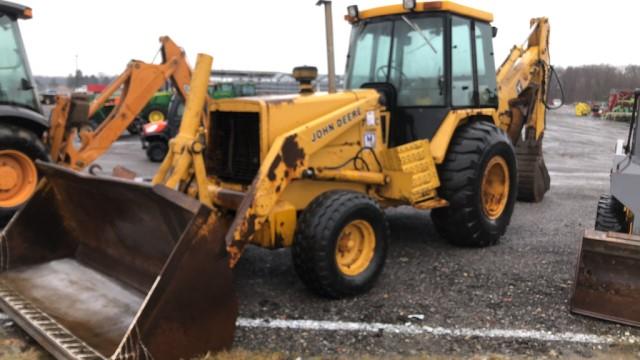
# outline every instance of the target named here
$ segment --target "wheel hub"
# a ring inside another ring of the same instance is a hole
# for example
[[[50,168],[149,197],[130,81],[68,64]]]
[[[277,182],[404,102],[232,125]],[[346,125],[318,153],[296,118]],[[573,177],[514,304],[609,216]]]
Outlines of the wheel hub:
[[[0,153],[0,207],[6,207],[10,208],[20,205],[28,199],[35,190],[37,182],[37,171],[32,160],[21,152],[14,150],[2,150]]]
[[[354,220],[344,227],[338,238],[336,249],[336,262],[340,271],[344,274],[350,276],[355,276],[367,269],[373,257],[375,250],[375,232],[369,223],[363,220]]]
[[[8,191],[14,187],[18,181],[18,175],[14,169],[10,166],[5,163],[0,163],[0,191]]]
[[[150,123],[154,123],[158,122],[163,121],[165,117],[163,113],[161,111],[155,110],[151,112],[150,112],[148,116],[148,120]]]
[[[510,183],[508,165],[502,156],[495,156],[489,160],[484,172],[481,188],[481,198],[483,210],[487,217],[494,220],[501,216],[505,209],[508,200]]]

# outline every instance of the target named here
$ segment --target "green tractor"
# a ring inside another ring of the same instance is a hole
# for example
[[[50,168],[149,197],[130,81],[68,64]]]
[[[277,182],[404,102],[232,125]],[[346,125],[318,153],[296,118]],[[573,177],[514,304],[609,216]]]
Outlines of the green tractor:
[[[128,132],[135,135],[140,133],[140,129],[144,124],[165,121],[167,116],[169,105],[172,95],[171,91],[161,91],[156,93],[152,99],[147,104],[140,113],[138,117],[127,128]],[[97,128],[106,118],[110,114],[114,107],[118,105],[119,101],[119,95],[116,95],[111,99],[100,109],[92,116],[91,121],[93,127]]]

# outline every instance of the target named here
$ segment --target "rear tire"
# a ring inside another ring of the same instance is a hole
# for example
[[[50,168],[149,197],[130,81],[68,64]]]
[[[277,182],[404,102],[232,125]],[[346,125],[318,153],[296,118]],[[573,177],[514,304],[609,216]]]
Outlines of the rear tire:
[[[505,232],[510,220],[516,199],[517,185],[516,156],[512,145],[506,134],[492,123],[483,121],[475,121],[461,127],[456,131],[443,164],[438,167],[441,182],[440,195],[449,202],[449,206],[432,210],[431,215],[435,227],[442,237],[455,245],[464,246],[482,247],[495,244]]]
[[[301,280],[312,291],[321,296],[336,299],[360,294],[369,290],[373,285],[382,271],[386,259],[389,234],[389,228],[383,212],[374,200],[363,194],[357,192],[336,190],[327,192],[316,198],[303,212],[298,222],[292,253],[294,267]]]
[[[623,204],[618,201],[613,195],[607,194],[602,194],[598,202],[595,224],[595,230],[607,232],[612,231],[610,232],[629,233],[629,224],[626,218]]]
[[[168,144],[164,141],[158,140],[150,142],[147,148],[146,153],[149,160],[153,162],[162,162],[164,159],[168,151]]]
[[[27,156],[34,163],[36,159],[49,162],[49,156],[45,146],[35,133],[23,128],[3,123],[0,127],[0,152],[5,151],[15,151]],[[4,226],[9,221],[11,217],[26,201],[14,206],[5,206],[0,203],[0,226]]]

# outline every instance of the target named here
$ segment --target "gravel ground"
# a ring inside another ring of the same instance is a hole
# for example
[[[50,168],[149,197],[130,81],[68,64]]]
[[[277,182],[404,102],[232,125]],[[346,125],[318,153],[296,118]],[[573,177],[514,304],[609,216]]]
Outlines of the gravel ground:
[[[569,314],[568,306],[575,264],[583,229],[593,227],[596,204],[599,194],[608,191],[608,176],[615,140],[626,136],[627,124],[606,122],[598,119],[574,117],[568,107],[549,114],[548,127],[545,137],[545,155],[552,179],[552,189],[539,204],[517,203],[510,227],[498,245],[482,249],[457,248],[448,244],[435,233],[428,211],[418,211],[408,207],[389,209],[387,213],[392,229],[392,240],[385,270],[371,293],[352,299],[332,301],[317,298],[306,290],[294,273],[289,250],[268,251],[254,248],[248,250],[236,268],[235,281],[240,304],[240,317],[248,319],[297,319],[427,326],[447,329],[502,330],[522,330],[616,336],[624,341],[640,335],[640,330]],[[633,358],[640,354],[640,346],[631,343],[602,345],[575,342],[471,336],[443,336],[430,334],[397,334],[382,331],[377,332],[273,329],[238,327],[235,346],[250,352],[276,352],[286,357],[305,356],[348,357],[359,356],[380,358],[403,356],[421,357],[427,354],[438,357],[485,357],[495,353],[499,357]],[[142,176],[150,177],[157,166],[147,161],[136,137],[124,136],[99,163],[107,173],[117,163],[135,170]],[[0,338],[21,337],[19,330],[5,322]],[[412,314],[424,315],[422,320],[408,318]],[[5,350],[0,342],[0,359]]]

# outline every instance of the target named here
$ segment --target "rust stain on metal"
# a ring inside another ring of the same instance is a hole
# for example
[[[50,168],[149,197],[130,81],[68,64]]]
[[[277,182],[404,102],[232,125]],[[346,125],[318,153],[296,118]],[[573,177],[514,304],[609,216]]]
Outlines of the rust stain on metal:
[[[275,181],[276,179],[276,171],[278,167],[282,161],[282,157],[279,153],[274,159],[268,171],[267,176],[270,181]]]
[[[294,134],[287,137],[284,141],[282,149],[282,154],[283,160],[286,166],[291,169],[295,171],[299,164],[302,164],[306,156],[304,151],[299,145],[297,141],[297,134]]]

